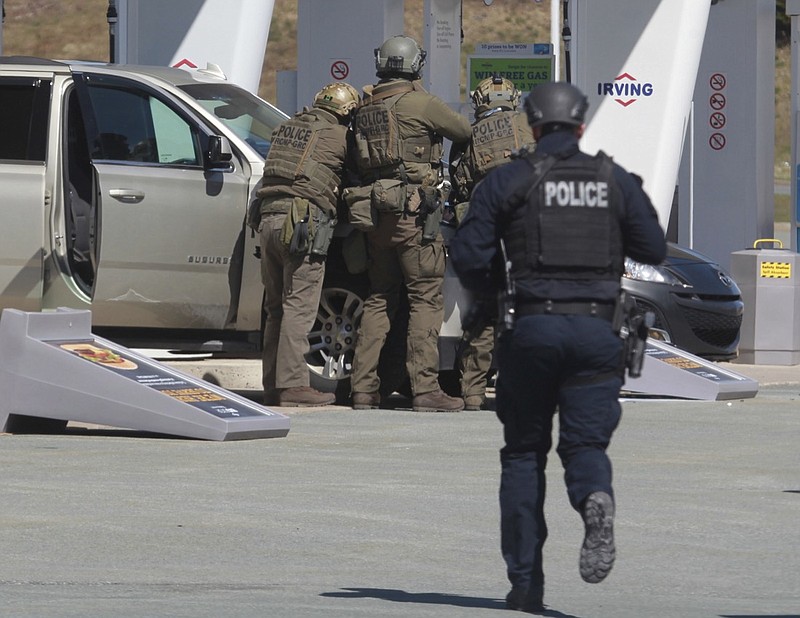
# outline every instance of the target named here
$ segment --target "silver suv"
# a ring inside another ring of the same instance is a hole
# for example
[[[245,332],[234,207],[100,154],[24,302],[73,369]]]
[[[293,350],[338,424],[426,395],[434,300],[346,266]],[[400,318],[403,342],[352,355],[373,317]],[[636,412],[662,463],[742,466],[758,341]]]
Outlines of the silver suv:
[[[0,179],[4,241],[0,245],[0,306],[35,311],[65,307],[92,309],[93,331],[129,345],[205,345],[205,349],[257,349],[261,339],[263,290],[255,238],[246,225],[247,208],[260,179],[273,130],[287,115],[212,71],[55,61],[21,57],[0,57]],[[365,275],[349,275],[336,255],[334,245],[317,323],[309,338],[313,349],[308,358],[314,384],[332,391],[349,375],[356,328],[366,290]],[[451,301],[442,331],[442,367],[452,368],[454,347],[460,333],[458,306]],[[402,374],[404,347],[396,344],[397,356],[387,373]],[[343,224],[336,230],[339,237],[353,231]]]

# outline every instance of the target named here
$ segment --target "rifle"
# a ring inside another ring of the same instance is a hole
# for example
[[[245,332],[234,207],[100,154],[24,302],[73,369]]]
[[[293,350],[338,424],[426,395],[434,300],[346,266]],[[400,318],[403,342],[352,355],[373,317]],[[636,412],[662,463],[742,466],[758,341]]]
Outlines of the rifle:
[[[507,255],[504,241],[500,239],[500,254],[502,258],[503,276],[503,284],[494,294],[490,291],[473,298],[472,302],[462,318],[462,337],[457,348],[457,355],[461,356],[467,345],[478,336],[492,323],[496,323],[499,334],[512,330],[515,323],[515,285],[511,275],[511,263]]]
[[[507,254],[504,240],[501,238],[499,242],[503,265],[504,284],[498,295],[498,307],[497,311],[498,317],[498,335],[513,330],[515,325],[515,284],[511,274],[511,269],[512,265]]]

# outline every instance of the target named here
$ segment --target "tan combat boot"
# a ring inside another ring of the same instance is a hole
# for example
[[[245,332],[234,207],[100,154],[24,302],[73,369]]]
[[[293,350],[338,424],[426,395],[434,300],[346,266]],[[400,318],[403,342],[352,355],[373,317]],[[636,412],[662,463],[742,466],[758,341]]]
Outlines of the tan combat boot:
[[[449,396],[441,390],[438,390],[427,393],[420,394],[414,396],[412,402],[413,411],[426,412],[457,412],[463,410],[464,406],[463,399]]]
[[[354,410],[375,409],[379,408],[381,400],[379,392],[370,393],[364,392],[354,392],[352,398],[352,406]]]
[[[300,387],[292,387],[281,390],[279,396],[279,405],[287,407],[312,407],[330,405],[334,403],[336,398],[334,393],[329,393],[321,392],[309,386],[304,386]]]

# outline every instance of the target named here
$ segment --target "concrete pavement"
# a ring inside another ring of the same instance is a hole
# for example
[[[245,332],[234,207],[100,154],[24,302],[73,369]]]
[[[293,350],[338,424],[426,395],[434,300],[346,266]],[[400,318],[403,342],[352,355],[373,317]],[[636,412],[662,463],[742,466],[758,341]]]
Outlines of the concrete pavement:
[[[168,360],[164,362],[185,372],[212,382],[233,391],[257,391],[261,389],[261,369],[260,360],[256,359],[195,358],[187,360]],[[728,370],[756,380],[763,386],[794,384],[800,385],[800,365],[762,365],[742,364],[734,362],[721,362],[720,366]]]
[[[81,617],[312,617],[398,616],[485,617],[506,615],[502,600],[508,588],[499,549],[497,494],[500,429],[493,413],[415,414],[400,399],[390,410],[358,411],[336,406],[314,410],[280,408],[291,417],[292,429],[286,438],[221,443],[156,437],[130,431],[71,425],[63,435],[0,435],[0,488],[0,615],[18,618]],[[800,495],[800,368],[733,366],[729,368],[759,380],[761,388],[756,398],[726,402],[628,400],[610,452],[616,468],[618,562],[607,581],[595,586],[582,583],[576,567],[583,526],[566,501],[559,459],[550,457],[547,514],[551,533],[545,549],[547,615],[568,618],[800,617],[800,536],[797,530]],[[239,369],[241,381],[254,368]]]

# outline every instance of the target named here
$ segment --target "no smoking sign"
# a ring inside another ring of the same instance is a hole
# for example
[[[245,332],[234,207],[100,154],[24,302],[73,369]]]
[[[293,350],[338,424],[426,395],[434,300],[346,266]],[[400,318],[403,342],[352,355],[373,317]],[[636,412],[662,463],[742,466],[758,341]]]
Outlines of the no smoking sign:
[[[349,68],[348,63],[342,60],[338,60],[333,62],[330,69],[330,73],[332,77],[336,80],[342,80],[346,79],[349,74]]]
[[[716,91],[721,91],[726,87],[727,81],[725,75],[718,72],[711,75],[709,82],[712,89]]]
[[[727,79],[724,73],[718,72],[713,72],[709,79],[709,84],[711,92],[708,102],[710,110],[709,119],[709,126],[712,132],[708,140],[709,147],[714,151],[718,152],[726,148],[727,138],[723,130],[726,127],[727,119],[725,111],[728,101],[725,93],[727,86]]]

